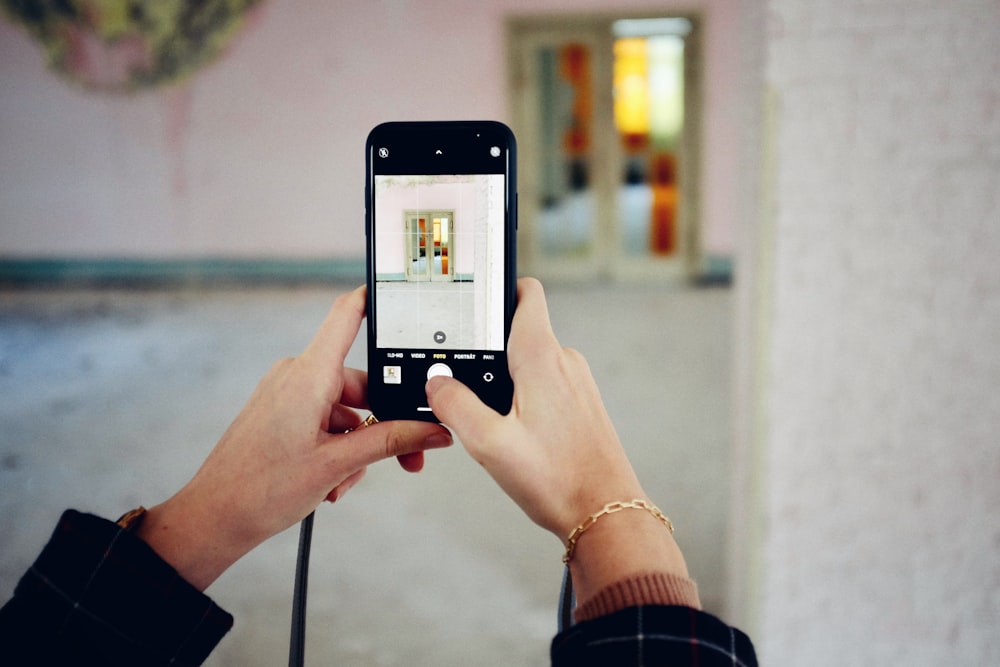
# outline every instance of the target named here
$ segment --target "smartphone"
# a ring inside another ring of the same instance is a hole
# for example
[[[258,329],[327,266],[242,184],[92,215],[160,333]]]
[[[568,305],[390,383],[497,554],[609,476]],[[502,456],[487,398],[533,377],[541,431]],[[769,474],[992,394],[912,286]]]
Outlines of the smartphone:
[[[507,366],[507,342],[516,299],[516,141],[507,125],[492,121],[387,122],[374,128],[366,140],[367,340],[369,405],[378,420],[403,419],[439,421],[427,404],[424,386],[431,375],[451,375],[472,389],[488,406],[505,415],[510,410],[514,388]]]

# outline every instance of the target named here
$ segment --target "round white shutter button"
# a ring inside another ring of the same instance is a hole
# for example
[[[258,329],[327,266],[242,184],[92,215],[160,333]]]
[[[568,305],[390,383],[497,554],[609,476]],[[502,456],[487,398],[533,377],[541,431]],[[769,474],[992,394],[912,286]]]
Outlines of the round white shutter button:
[[[447,364],[441,363],[435,363],[428,368],[427,375],[427,379],[437,376],[441,376],[454,377],[451,369]]]

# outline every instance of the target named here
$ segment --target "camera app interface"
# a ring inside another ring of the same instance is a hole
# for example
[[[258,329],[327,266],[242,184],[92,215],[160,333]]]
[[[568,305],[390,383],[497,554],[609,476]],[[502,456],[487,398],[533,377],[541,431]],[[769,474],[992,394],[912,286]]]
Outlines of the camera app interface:
[[[468,385],[485,401],[501,411],[509,407],[512,386],[506,363],[505,296],[506,186],[504,173],[474,173],[470,174],[374,174],[372,181],[374,205],[372,225],[374,357],[370,355],[370,383],[379,383],[382,398],[395,406],[411,406],[419,413],[430,414],[424,390],[425,381],[433,375],[451,375]],[[501,161],[499,149],[493,149],[492,158]]]
[[[504,319],[504,232],[505,197],[504,174],[375,175],[374,198],[375,327],[378,348],[405,351],[467,351],[466,360],[481,358],[483,353],[503,351],[505,342]],[[411,353],[402,353],[396,358],[421,358]],[[463,360],[450,355],[438,359]]]

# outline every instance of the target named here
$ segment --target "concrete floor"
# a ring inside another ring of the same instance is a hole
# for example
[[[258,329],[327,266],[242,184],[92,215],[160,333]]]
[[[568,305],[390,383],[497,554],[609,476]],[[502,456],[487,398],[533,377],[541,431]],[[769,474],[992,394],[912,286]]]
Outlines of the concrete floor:
[[[275,358],[297,354],[309,340],[339,288],[192,291],[0,291],[0,598],[5,600],[46,539],[63,507],[76,507],[112,518],[139,504],[154,504],[188,480]],[[323,505],[316,517],[310,585],[307,661],[311,664],[384,665],[468,665],[472,655],[480,665],[544,665],[555,625],[562,545],[528,521],[460,447],[430,454],[424,473],[409,476],[390,462],[372,467],[366,480],[335,506]],[[581,350],[590,360],[607,404],[646,489],[672,519],[707,608],[718,611],[723,590],[731,361],[731,292],[721,289],[548,287],[553,323],[563,343]],[[297,527],[252,552],[210,588],[209,593],[236,617],[236,626],[209,660],[210,665],[276,665],[286,661]],[[363,341],[352,350],[350,364],[364,366]]]
[[[483,290],[474,282],[384,282],[377,285],[377,335],[382,347],[414,348],[503,349],[503,304],[499,309],[497,346],[487,339],[488,332]],[[442,345],[435,337],[443,333],[446,342]]]

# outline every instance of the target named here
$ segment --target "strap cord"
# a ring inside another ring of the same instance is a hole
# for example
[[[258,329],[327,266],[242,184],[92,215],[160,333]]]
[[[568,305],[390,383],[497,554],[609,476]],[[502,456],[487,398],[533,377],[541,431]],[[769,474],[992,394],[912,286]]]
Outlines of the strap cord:
[[[561,633],[570,628],[573,624],[573,613],[576,603],[571,574],[568,563],[565,568],[564,573],[559,602],[558,632]]]
[[[310,513],[300,524],[299,545],[296,566],[293,601],[289,655],[289,667],[303,667],[304,663],[306,628],[306,605],[309,561],[310,555],[314,513]]]
[[[303,518],[300,524],[299,542],[295,576],[289,652],[289,667],[303,667],[305,648],[308,575],[313,526],[315,511]],[[344,430],[345,434],[353,431],[357,428],[363,428],[379,422],[373,413],[366,418],[357,427]]]

